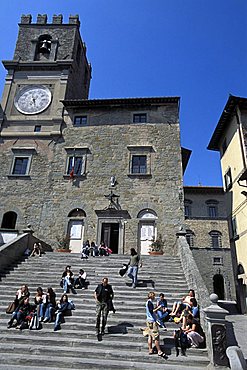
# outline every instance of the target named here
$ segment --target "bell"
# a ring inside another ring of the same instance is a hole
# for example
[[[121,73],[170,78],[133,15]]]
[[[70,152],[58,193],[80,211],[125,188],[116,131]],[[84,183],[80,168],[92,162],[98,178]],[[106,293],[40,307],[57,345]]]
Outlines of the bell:
[[[50,42],[46,40],[42,40],[44,41],[41,41],[39,48],[39,51],[42,53],[49,53],[50,51]]]

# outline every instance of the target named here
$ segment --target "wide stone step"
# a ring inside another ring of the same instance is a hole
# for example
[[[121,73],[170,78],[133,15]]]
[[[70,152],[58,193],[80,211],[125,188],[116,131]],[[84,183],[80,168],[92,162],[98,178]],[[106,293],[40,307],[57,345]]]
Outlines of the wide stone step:
[[[173,323],[167,323],[167,331],[160,330],[160,342],[169,357],[168,361],[155,356],[148,356],[147,339],[143,337],[140,328],[145,327],[145,304],[148,292],[153,290],[158,294],[164,292],[170,309],[174,301],[180,300],[188,291],[188,287],[184,277],[179,258],[163,256],[159,257],[143,256],[143,267],[138,271],[139,285],[136,289],[130,288],[130,279],[120,277],[118,272],[122,264],[129,262],[129,256],[91,257],[86,261],[80,259],[80,254],[64,254],[48,252],[40,258],[27,258],[19,264],[13,264],[9,270],[4,271],[0,280],[0,329],[1,333],[0,348],[1,369],[53,369],[100,369],[104,366],[107,370],[116,369],[161,369],[170,369],[183,370],[189,367],[196,369],[205,369],[209,362],[207,358],[207,351],[199,349],[189,349],[187,357],[176,357],[175,352],[173,335],[174,329],[178,327]],[[54,287],[58,300],[62,294],[62,290],[59,285],[61,275],[66,265],[70,265],[76,275],[81,267],[88,273],[89,288],[85,290],[76,289],[78,294],[69,294],[69,298],[74,301],[76,308],[69,317],[65,317],[65,322],[61,324],[61,330],[54,332],[54,323],[43,323],[41,330],[35,331],[25,330],[7,329],[7,323],[11,316],[4,313],[7,306],[14,298],[16,291],[22,284],[28,284],[30,289],[32,302],[38,286],[42,286],[45,290],[49,286]],[[108,276],[115,293],[114,304],[117,312],[109,314],[105,336],[102,341],[98,341],[95,332],[95,301],[93,295],[95,288],[104,276]]]
[[[162,359],[157,356],[152,356],[152,359],[148,358],[142,358],[142,360],[137,362],[130,359],[128,361],[124,361],[117,359],[102,358],[102,355],[99,359],[95,358],[88,358],[86,357],[82,358],[66,357],[52,356],[48,357],[43,355],[29,355],[27,360],[26,356],[21,357],[19,354],[12,354],[11,357],[4,353],[1,353],[2,370],[22,369],[23,370],[29,368],[33,370],[40,370],[48,367],[50,370],[54,370],[60,368],[66,369],[91,370],[96,370],[104,368],[108,370],[116,369],[127,370],[133,369],[146,370],[150,370],[150,366],[156,370],[170,369],[171,370],[181,370],[188,369],[188,366],[197,370],[205,370],[207,365],[206,364],[201,364],[195,356],[191,357],[189,362],[184,364],[184,357],[178,357],[172,363],[171,361]],[[37,364],[43,364],[43,366],[37,366]]]

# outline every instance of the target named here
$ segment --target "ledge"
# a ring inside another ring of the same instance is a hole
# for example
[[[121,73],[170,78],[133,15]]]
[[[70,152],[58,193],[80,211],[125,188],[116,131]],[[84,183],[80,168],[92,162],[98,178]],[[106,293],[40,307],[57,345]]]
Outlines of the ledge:
[[[134,178],[132,177],[137,178],[152,178],[152,175],[150,174],[135,174],[129,173],[127,176],[131,178]]]

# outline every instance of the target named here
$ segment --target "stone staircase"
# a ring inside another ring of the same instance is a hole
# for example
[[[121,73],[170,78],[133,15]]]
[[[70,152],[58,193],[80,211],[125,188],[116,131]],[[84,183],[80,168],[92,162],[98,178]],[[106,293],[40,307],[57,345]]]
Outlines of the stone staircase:
[[[160,342],[168,357],[167,361],[155,355],[148,356],[147,339],[143,337],[140,328],[145,326],[145,304],[148,292],[153,289],[158,294],[163,291],[171,308],[173,301],[181,298],[188,290],[178,257],[161,256],[157,257],[147,256],[143,257],[143,266],[139,271],[139,283],[136,289],[130,288],[128,278],[119,276],[118,271],[122,264],[128,262],[128,256],[113,255],[109,257],[92,257],[87,260],[81,260],[79,254],[66,254],[48,252],[40,258],[36,257],[25,259],[7,271],[2,271],[0,277],[0,328],[1,332],[0,345],[0,361],[2,370],[9,369],[74,369],[143,369],[184,369],[193,368],[197,370],[206,368],[209,363],[206,349],[188,349],[186,357],[182,356],[176,357],[173,339],[173,330],[178,327],[173,323],[167,323],[167,332],[161,330]],[[65,323],[61,325],[61,330],[53,332],[53,323],[46,323],[42,325],[42,329],[38,331],[7,329],[7,323],[10,318],[5,312],[7,305],[13,300],[16,290],[23,284],[28,284],[33,299],[37,287],[41,286],[45,289],[49,286],[53,287],[59,299],[63,291],[59,285],[62,272],[67,264],[72,265],[72,271],[76,274],[81,267],[86,271],[90,283],[87,290],[78,290],[76,295],[70,294],[70,298],[74,301],[76,309],[71,316],[65,318]],[[111,311],[108,317],[107,333],[99,342],[95,334],[95,304],[93,293],[97,285],[105,275],[113,287],[115,295],[114,303],[117,311],[114,315]]]

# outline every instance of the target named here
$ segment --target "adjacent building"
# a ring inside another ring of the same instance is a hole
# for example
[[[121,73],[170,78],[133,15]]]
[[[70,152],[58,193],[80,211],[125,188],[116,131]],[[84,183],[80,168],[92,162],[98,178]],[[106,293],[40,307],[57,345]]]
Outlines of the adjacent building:
[[[231,250],[235,268],[234,272],[237,283],[237,292],[239,304],[242,312],[246,312],[246,308],[247,292],[246,288],[247,280],[247,255],[246,251],[247,241],[247,158],[246,154],[247,142],[247,99],[230,95],[207,148],[211,150],[219,151],[226,201],[227,213],[227,217],[229,225]]]

